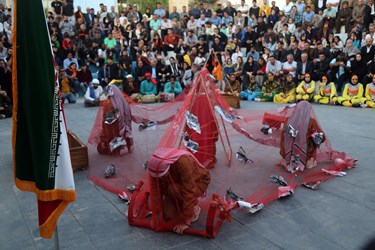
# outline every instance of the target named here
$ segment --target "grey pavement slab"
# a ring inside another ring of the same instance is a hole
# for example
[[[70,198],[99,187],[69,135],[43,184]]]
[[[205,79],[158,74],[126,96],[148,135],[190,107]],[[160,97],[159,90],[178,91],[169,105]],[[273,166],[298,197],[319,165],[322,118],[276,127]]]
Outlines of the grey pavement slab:
[[[374,152],[375,140],[374,126],[375,122],[375,110],[313,105],[319,119],[335,150],[346,151],[359,160],[358,168],[348,171],[348,176],[335,178],[323,183],[317,192],[299,187],[292,197],[272,202],[261,211],[252,215],[239,210],[233,212],[233,222],[224,223],[215,239],[205,239],[188,235],[180,236],[170,233],[156,233],[151,230],[129,226],[126,217],[127,207],[113,194],[93,185],[86,177],[87,171],[75,172],[77,200],[71,204],[60,218],[58,224],[61,249],[213,249],[360,249],[370,238],[375,237],[375,156]],[[0,120],[0,249],[54,249],[53,241],[40,238],[37,223],[37,206],[34,194],[19,191],[14,185],[13,174],[11,137],[11,119]],[[84,108],[81,97],[76,104],[66,104],[64,108],[68,126],[82,141],[87,142],[98,108]],[[275,109],[282,106],[271,103],[259,103],[241,102],[242,109]]]

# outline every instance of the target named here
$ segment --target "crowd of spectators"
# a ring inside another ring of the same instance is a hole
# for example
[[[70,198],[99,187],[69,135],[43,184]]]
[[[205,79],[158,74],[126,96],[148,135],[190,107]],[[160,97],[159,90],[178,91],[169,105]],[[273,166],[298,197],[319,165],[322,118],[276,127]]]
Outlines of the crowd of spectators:
[[[12,48],[10,42],[9,42],[11,37],[12,29],[11,9],[6,9],[4,5],[0,3],[0,120],[12,116],[12,94],[11,71],[11,66]]]
[[[259,101],[272,101],[284,103],[306,100],[326,104],[341,104],[347,106],[372,107],[375,100],[375,9],[374,0],[305,0],[298,0],[294,3],[289,0],[285,0],[285,5],[277,7],[275,1],[264,0],[259,7],[256,0],[249,2],[242,0],[240,6],[235,7],[228,1],[223,7],[219,2],[216,6],[205,3],[197,3],[177,9],[174,5],[171,9],[158,3],[145,9],[143,14],[136,5],[128,5],[118,12],[114,6],[108,7],[102,4],[88,8],[84,12],[78,5],[75,9],[71,0],[53,0],[47,19],[55,60],[59,67],[61,80],[64,78],[67,85],[61,84],[62,96],[70,102],[75,103],[77,96],[90,96],[95,99],[94,92],[90,87],[93,79],[97,79],[102,87],[114,83],[129,96],[158,95],[162,93],[173,93],[177,95],[189,87],[197,71],[205,67],[215,76],[217,85],[222,91],[239,96],[244,99]],[[1,53],[1,47],[7,47],[0,44],[0,60],[9,54]],[[6,31],[2,39],[7,43],[9,35]],[[1,19],[9,23],[10,18],[5,16]]]

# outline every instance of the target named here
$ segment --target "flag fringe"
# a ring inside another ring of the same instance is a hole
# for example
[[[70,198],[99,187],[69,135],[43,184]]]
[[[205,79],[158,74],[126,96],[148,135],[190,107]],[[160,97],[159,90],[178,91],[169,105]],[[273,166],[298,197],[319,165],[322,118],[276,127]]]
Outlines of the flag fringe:
[[[54,231],[57,225],[58,220],[60,216],[64,211],[67,206],[69,205],[70,201],[62,201],[56,209],[50,214],[48,218],[43,224],[39,225],[40,227],[40,236],[44,238],[52,238]]]
[[[17,188],[18,188],[23,191],[34,192],[35,192],[38,200],[43,201],[48,201],[59,200],[68,201],[70,202],[75,200],[76,198],[76,194],[75,190],[64,190],[60,189],[46,190],[41,190],[37,188],[34,182],[30,181],[24,181],[17,178],[15,180]]]

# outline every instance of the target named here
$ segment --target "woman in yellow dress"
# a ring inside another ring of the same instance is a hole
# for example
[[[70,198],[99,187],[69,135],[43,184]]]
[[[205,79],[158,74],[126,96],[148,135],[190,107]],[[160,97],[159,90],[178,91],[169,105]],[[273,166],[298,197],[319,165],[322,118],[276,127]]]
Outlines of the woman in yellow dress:
[[[276,103],[281,103],[285,104],[287,103],[291,103],[295,102],[296,96],[296,89],[295,84],[293,80],[293,76],[290,74],[288,74],[285,81],[282,81],[279,88],[279,93],[275,95],[273,100],[275,104]]]
[[[373,77],[372,82],[366,85],[365,95],[367,107],[374,108],[375,108],[375,77]]]
[[[304,79],[298,86],[296,90],[297,94],[296,98],[297,102],[302,101],[310,101],[312,100],[314,96],[315,86],[315,81],[311,80],[311,78],[310,74],[305,74],[305,78]]]
[[[362,84],[358,82],[358,76],[354,74],[351,78],[351,82],[347,83],[345,86],[342,96],[338,97],[337,102],[342,105],[348,107],[359,107],[360,105],[365,103],[366,99],[363,95],[364,91],[363,86]]]
[[[321,79],[321,81],[319,85],[319,90],[318,94],[314,96],[314,100],[316,103],[323,104],[335,104],[336,100],[337,101],[336,93],[336,88],[334,82],[330,82],[328,81],[328,77],[325,75],[323,75]]]

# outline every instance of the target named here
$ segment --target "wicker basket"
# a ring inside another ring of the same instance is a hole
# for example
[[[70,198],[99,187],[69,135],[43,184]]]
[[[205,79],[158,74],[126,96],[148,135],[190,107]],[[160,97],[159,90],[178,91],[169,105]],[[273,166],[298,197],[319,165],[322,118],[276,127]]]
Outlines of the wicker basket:
[[[89,165],[88,160],[88,152],[87,147],[73,132],[69,131],[68,131],[67,135],[68,137],[68,141],[70,150],[71,160],[73,170],[83,169],[87,169]]]
[[[223,96],[226,100],[229,106],[233,108],[238,109],[240,108],[240,98],[241,97],[232,95],[224,94],[223,95]]]

